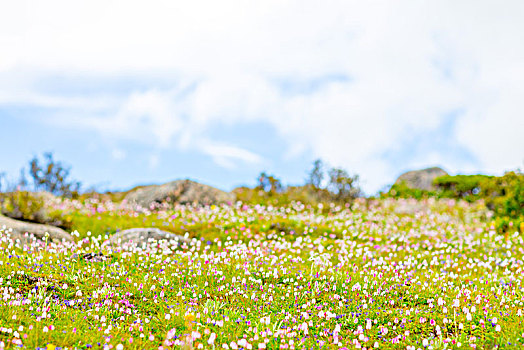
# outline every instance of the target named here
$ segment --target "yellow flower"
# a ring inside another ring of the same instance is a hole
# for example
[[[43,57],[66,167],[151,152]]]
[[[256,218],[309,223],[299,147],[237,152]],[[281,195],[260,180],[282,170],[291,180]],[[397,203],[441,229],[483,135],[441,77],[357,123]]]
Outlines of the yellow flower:
[[[187,327],[191,329],[192,325],[196,318],[194,314],[190,313],[184,316],[185,320],[185,323]]]

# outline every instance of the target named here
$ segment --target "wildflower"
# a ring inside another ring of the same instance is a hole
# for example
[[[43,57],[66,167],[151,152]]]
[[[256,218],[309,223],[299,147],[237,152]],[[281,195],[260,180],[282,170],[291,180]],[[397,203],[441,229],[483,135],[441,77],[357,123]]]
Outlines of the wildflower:
[[[216,333],[212,332],[210,336],[207,343],[210,345],[214,344],[214,342],[216,338]]]
[[[172,329],[167,332],[166,339],[170,340],[170,339],[174,338],[176,333],[176,329],[174,328]]]

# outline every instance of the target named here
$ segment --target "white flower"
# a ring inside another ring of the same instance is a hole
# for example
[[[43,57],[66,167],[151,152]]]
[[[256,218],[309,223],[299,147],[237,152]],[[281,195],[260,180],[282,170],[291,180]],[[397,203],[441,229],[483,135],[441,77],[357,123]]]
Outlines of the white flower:
[[[216,338],[216,333],[212,332],[210,336],[207,343],[210,345],[212,345],[214,342]]]

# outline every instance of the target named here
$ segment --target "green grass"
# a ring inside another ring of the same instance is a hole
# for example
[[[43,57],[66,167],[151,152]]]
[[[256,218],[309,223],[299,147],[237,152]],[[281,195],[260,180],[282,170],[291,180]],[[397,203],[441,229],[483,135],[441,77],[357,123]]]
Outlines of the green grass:
[[[357,201],[352,212],[337,207],[308,209],[296,203],[282,208],[250,206],[198,208],[180,207],[170,210],[136,212],[110,203],[65,203],[59,208],[79,232],[79,241],[73,246],[35,244],[23,247],[5,238],[0,244],[0,339],[6,348],[44,348],[123,348],[127,349],[216,348],[261,348],[330,349],[363,347],[384,349],[429,348],[437,349],[475,346],[479,348],[521,348],[524,344],[521,324],[524,295],[522,284],[524,242],[518,231],[504,236],[494,233],[481,208],[463,203],[430,200],[421,203],[421,211],[396,213],[396,208],[414,203],[387,199],[366,205]],[[178,249],[166,242],[142,248],[125,245],[114,250],[103,244],[104,239],[118,230],[143,226],[156,227],[195,238],[192,245]],[[81,256],[89,252],[103,252],[105,261],[88,261]]]

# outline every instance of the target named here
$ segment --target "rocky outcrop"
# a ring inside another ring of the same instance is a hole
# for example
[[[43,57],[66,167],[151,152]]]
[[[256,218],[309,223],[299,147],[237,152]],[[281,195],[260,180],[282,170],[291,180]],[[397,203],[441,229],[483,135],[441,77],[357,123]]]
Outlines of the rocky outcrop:
[[[191,240],[176,234],[158,229],[159,228],[133,228],[118,232],[109,238],[108,243],[112,245],[118,245],[130,243],[134,243],[140,245],[144,243],[148,243],[161,240],[164,240],[172,242],[177,242],[178,246],[185,243],[189,245]]]
[[[50,234],[49,235],[48,241],[56,243],[63,242],[74,242],[73,237],[65,231],[55,226],[31,223],[13,219],[0,215],[0,228],[5,226],[6,230],[14,240],[19,239],[22,241],[28,241],[31,234],[40,240],[44,240],[46,233]]]
[[[414,189],[427,190],[427,191],[435,189],[433,182],[437,177],[448,175],[448,173],[442,169],[438,167],[433,167],[426,169],[411,171],[405,173],[399,176],[395,183],[395,184],[399,184],[403,183],[407,186]]]
[[[154,185],[142,187],[135,190],[126,195],[125,199],[128,203],[137,204],[143,207],[149,207],[157,203],[161,203],[198,204],[206,205],[233,202],[235,198],[233,194],[222,191],[210,186],[202,184],[189,180],[178,180],[161,185]]]

